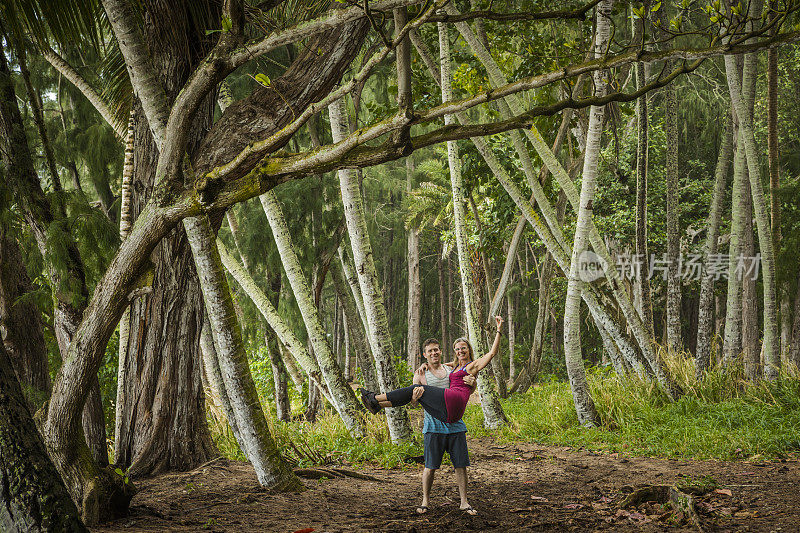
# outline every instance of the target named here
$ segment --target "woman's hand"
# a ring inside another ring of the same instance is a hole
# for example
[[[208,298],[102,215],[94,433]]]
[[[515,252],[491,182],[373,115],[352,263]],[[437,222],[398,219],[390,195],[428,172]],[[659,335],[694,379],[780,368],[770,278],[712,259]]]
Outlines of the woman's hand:
[[[503,318],[500,316],[496,316],[495,319],[497,331],[499,333],[501,333],[501,328],[504,322]]]
[[[427,370],[427,363],[424,363],[418,367],[415,371],[415,373],[419,376],[423,376]]]

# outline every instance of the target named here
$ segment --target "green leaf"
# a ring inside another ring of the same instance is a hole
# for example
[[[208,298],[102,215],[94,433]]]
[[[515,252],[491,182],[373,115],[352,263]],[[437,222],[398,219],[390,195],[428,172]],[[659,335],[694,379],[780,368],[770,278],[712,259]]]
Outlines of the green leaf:
[[[255,80],[260,84],[265,87],[269,87],[271,85],[271,81],[269,77],[263,73],[259,73],[254,76]]]
[[[656,12],[660,9],[661,5],[661,3],[660,1],[656,3],[651,9],[652,12]]]
[[[229,16],[223,15],[221,20],[222,24],[222,31],[226,33],[230,31],[232,27],[232,21]]]

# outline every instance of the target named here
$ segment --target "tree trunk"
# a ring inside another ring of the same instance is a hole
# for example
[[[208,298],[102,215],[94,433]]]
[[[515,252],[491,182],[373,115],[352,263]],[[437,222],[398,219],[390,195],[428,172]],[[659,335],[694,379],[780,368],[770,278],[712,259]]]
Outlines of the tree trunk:
[[[759,338],[758,307],[756,282],[751,276],[743,275],[741,280],[742,286],[742,346],[745,375],[754,382],[759,376],[761,369]],[[744,180],[743,187],[744,199],[743,197],[744,224],[741,247],[743,257],[755,257],[755,251],[753,229],[753,213],[750,189],[747,180]]]
[[[363,422],[359,416],[361,408],[352,389],[347,383],[328,342],[308,283],[295,253],[288,227],[274,192],[270,191],[259,197],[273,233],[274,240],[305,325],[311,345],[323,378],[326,382],[334,407],[353,436],[363,436]]]
[[[127,370],[127,357],[129,345],[130,325],[130,307],[127,305],[119,324],[119,337],[117,383],[117,390],[115,404],[114,453],[114,464],[121,464],[122,456],[121,438],[120,431],[123,425],[124,408],[128,403],[125,385],[128,381]],[[127,134],[125,140],[124,156],[120,198],[120,239],[124,240],[129,235],[132,224],[131,203],[131,183],[133,175],[134,161],[134,138],[136,125],[133,112],[129,118]]]
[[[742,237],[744,229],[744,187],[746,158],[741,135],[741,128],[738,128],[736,150],[733,162],[733,179],[732,192],[731,225],[729,247],[728,277],[723,352],[723,361],[727,367],[738,357],[742,349],[741,343],[742,295],[742,280],[735,274],[736,270],[737,258],[741,253]]]
[[[408,265],[408,297],[407,326],[408,364],[412,371],[416,369],[420,361],[421,340],[420,325],[421,305],[422,301],[420,277],[419,232],[411,227],[408,231],[407,261]],[[406,161],[407,185],[406,190],[410,193],[414,185],[413,175],[414,171],[414,165],[412,156],[407,156]]]
[[[649,256],[647,238],[647,204],[649,153],[649,121],[648,98],[646,94],[636,99],[637,134],[636,165],[636,218],[635,251],[637,258],[643,263],[643,268],[635,274],[634,287],[636,298],[640,305],[639,313],[647,331],[653,336],[654,325],[650,283],[648,275]],[[634,66],[636,77],[636,86],[638,90],[647,83],[645,76],[645,64],[638,62]],[[644,22],[641,18],[634,31],[643,42]]]
[[[676,84],[672,83],[665,87],[664,104],[666,145],[666,208],[667,230],[667,258],[668,262],[667,277],[666,316],[666,338],[667,349],[675,353],[680,352],[683,346],[681,322],[681,283],[679,267],[680,241],[679,216],[678,208],[680,188],[678,162],[679,149],[678,126],[678,105]],[[673,62],[668,62],[668,70]],[[646,100],[645,96],[639,100]]]
[[[711,206],[708,219],[706,238],[703,251],[703,265],[709,265],[711,257],[717,254],[719,230],[725,193],[726,176],[733,149],[733,130],[732,117],[728,113],[728,119],[722,135],[722,141],[715,170],[715,180]],[[709,367],[712,342],[712,328],[715,274],[709,275],[708,270],[703,268],[698,307],[697,345],[695,358],[696,366],[696,375],[698,379]]]
[[[7,168],[6,181],[22,212],[25,221],[35,238],[42,257],[47,259],[53,240],[60,243],[60,252],[56,262],[63,263],[56,268],[53,260],[45,260],[49,280],[55,301],[53,323],[62,360],[66,359],[71,341],[80,324],[88,297],[88,291],[83,263],[77,244],[65,224],[67,216],[63,203],[52,204],[42,189],[33,162],[13,87],[13,81],[3,52],[0,47],[0,152]],[[85,437],[95,459],[100,464],[108,464],[104,420],[100,398],[99,380],[94,376],[89,387],[89,395],[83,411]],[[60,182],[54,181],[55,190],[60,190]]]
[[[363,200],[353,170],[341,169],[338,173],[344,211],[351,243],[354,264],[363,300],[367,326],[367,335],[375,361],[378,380],[382,392],[392,391],[398,387],[397,373],[392,360],[394,352],[389,331],[386,310],[381,289],[379,285],[365,218]],[[410,437],[411,429],[407,411],[404,407],[386,409],[389,431],[393,441],[404,440]],[[342,99],[328,105],[333,142],[338,142],[347,134],[349,121]]]
[[[767,203],[764,195],[758,158],[758,152],[752,127],[752,117],[748,110],[749,104],[754,96],[754,88],[750,88],[747,83],[755,74],[756,58],[746,55],[744,61],[744,71],[740,85],[735,64],[735,56],[725,56],[726,71],[731,99],[738,116],[746,154],[747,165],[757,229],[761,256],[761,269],[763,273],[764,311],[764,339],[763,343],[764,363],[764,376],[771,381],[779,376],[780,360],[777,312],[778,301],[775,274],[775,257],[773,245],[773,237]],[[751,10],[755,10],[757,17],[761,10],[751,5]]]
[[[476,356],[485,352],[480,333],[479,318],[475,304],[476,292],[479,288],[473,286],[469,259],[465,219],[465,195],[461,172],[461,165],[456,141],[447,141],[447,149],[453,199],[453,215],[464,305],[464,312],[469,339]],[[478,375],[478,389],[481,395],[481,404],[484,416],[484,423],[487,428],[496,429],[503,426],[507,420],[500,404],[494,384],[485,371]],[[450,57],[450,43],[446,25],[437,22],[439,35],[442,89],[442,102],[452,101]],[[455,119],[449,115],[445,117],[445,124],[451,124]]]
[[[200,341],[203,364],[209,387],[214,398],[218,399],[226,420],[237,442],[242,442],[243,437],[240,432],[235,411],[227,391],[220,366],[219,359],[213,337],[211,324],[208,316],[205,316]],[[246,450],[242,448],[242,452],[246,454]],[[207,402],[210,399],[206,397]]]
[[[795,295],[793,309],[794,313],[792,331],[792,338],[790,355],[789,360],[796,366],[800,367],[800,269],[798,269],[797,282],[797,289]]]
[[[0,340],[4,346],[31,412],[35,412],[49,396],[51,387],[46,348],[40,311],[33,302],[22,297],[34,289],[25,267],[16,240],[9,235],[4,228],[0,227]]]
[[[49,458],[41,437],[37,429],[3,343],[0,343],[0,530],[11,533],[18,532],[81,532],[88,531],[81,521],[78,511],[52,462]],[[44,354],[40,353],[37,358],[45,358]]]
[[[265,334],[264,339],[270,361],[273,377],[275,405],[276,407],[276,416],[278,420],[287,422],[291,420],[291,409],[288,391],[288,373],[279,352],[278,341],[273,331],[270,330]]]
[[[216,249],[214,233],[206,216],[185,218],[184,224],[200,281],[202,285],[203,295],[225,388],[233,409],[241,440],[239,444],[254,467],[261,486],[281,491],[302,489],[302,484],[281,455],[270,433],[250,371],[238,321],[220,257]]]
[[[604,111],[604,107],[592,106],[588,125],[580,199],[568,279],[568,283],[564,314],[564,346],[567,369],[579,422],[582,426],[599,426],[601,421],[592,400],[586,379],[580,340],[580,320],[581,280],[579,273],[581,257],[588,248],[588,239],[592,213],[592,204],[596,187],[598,158],[600,149]],[[595,57],[600,57],[606,49],[610,35],[610,20],[612,0],[604,0],[596,7]],[[594,74],[595,94],[601,96],[606,92],[602,71],[598,71]]]
[[[446,354],[449,350],[449,329],[448,294],[447,290],[448,284],[448,277],[445,272],[445,262],[442,257],[444,250],[444,246],[439,238],[437,237],[438,242],[436,263],[437,263],[438,284],[439,288],[439,310],[440,332],[442,345],[442,351]]]

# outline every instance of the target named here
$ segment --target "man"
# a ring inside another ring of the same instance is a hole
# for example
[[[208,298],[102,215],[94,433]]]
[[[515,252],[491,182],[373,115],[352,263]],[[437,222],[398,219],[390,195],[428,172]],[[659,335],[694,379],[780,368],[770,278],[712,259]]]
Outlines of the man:
[[[417,514],[423,514],[428,511],[430,491],[433,483],[435,472],[441,465],[444,453],[447,451],[454,466],[461,503],[461,510],[471,515],[476,515],[477,511],[467,502],[467,469],[469,462],[466,439],[466,426],[462,420],[452,423],[444,423],[425,412],[423,429],[424,439],[424,455],[425,465],[422,475],[422,484],[423,492],[422,503],[416,509]],[[427,339],[423,344],[423,354],[427,362],[414,373],[413,384],[429,385],[445,388],[450,388],[449,375],[453,370],[442,364],[442,353],[437,339]],[[413,392],[413,402],[421,397],[424,389],[420,387]],[[472,375],[464,378],[466,385],[474,387],[475,379]]]

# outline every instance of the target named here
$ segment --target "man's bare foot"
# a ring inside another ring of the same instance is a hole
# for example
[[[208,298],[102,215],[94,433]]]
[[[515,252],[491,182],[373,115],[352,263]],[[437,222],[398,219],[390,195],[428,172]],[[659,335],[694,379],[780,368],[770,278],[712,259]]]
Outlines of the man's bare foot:
[[[459,509],[466,514],[473,516],[477,515],[478,511],[471,506],[469,504],[467,507],[463,507]]]
[[[428,512],[428,506],[424,505],[421,505],[416,508],[416,513],[420,515],[424,514]]]

